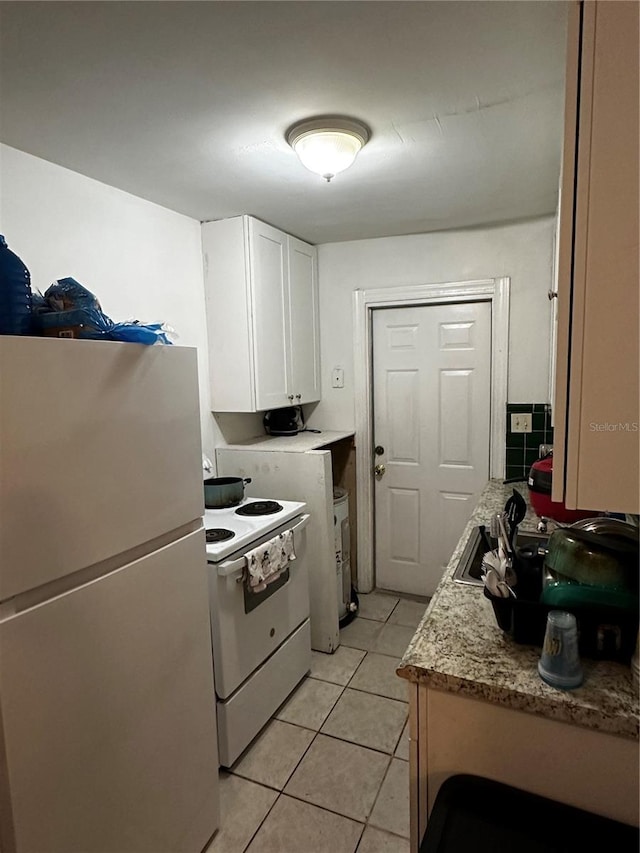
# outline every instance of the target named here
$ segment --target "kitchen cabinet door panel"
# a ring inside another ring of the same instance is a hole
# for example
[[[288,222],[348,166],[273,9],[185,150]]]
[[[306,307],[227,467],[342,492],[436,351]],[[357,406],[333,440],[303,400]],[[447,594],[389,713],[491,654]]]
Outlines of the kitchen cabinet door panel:
[[[289,301],[290,333],[290,374],[289,387],[293,391],[296,403],[304,403],[318,400],[320,396],[318,304],[317,279],[317,256],[315,248],[299,240],[290,237],[288,241],[289,279],[288,297]]]
[[[241,216],[231,219],[203,224],[202,231],[209,366],[212,410],[224,412],[249,412],[254,410],[255,388],[250,281],[244,259],[248,252],[248,237]]]
[[[256,410],[263,410],[287,406],[287,358],[289,327],[285,315],[288,268],[286,235],[256,220],[249,220],[249,251],[252,300],[252,321],[254,344]]]
[[[638,125],[638,3],[588,2],[572,6],[569,33],[565,151],[560,232],[560,260],[558,290],[558,343],[553,500],[565,500],[567,507],[634,513],[639,512],[639,381],[638,318],[639,314]],[[575,182],[571,173],[575,162]]]

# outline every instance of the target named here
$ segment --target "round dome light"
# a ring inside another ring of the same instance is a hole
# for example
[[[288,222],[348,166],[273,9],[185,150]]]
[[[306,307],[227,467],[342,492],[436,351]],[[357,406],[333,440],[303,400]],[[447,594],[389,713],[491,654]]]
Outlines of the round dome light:
[[[337,117],[325,117],[303,121],[293,126],[287,131],[286,138],[305,167],[329,181],[337,174],[348,168],[354,161],[360,150],[370,138],[370,132],[366,125],[356,120]]]

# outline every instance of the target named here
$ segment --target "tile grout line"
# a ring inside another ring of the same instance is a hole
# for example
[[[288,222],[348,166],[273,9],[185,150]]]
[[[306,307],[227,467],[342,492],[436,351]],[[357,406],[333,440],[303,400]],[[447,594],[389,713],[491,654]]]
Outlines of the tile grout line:
[[[288,797],[306,805],[320,810],[353,822],[360,825],[363,831],[367,824],[368,817],[365,821],[350,816],[326,807],[304,799],[300,796],[288,792],[282,791],[281,796]]]
[[[242,853],[246,851],[262,827],[281,796],[284,796],[284,789],[291,778],[292,777],[318,735],[320,731],[316,731],[313,737],[307,746],[293,769],[284,782],[283,787],[279,789],[266,785],[262,785],[270,790],[278,791],[278,795],[251,837],[248,843],[243,849]],[[253,780],[247,780],[255,782],[253,784],[263,784],[258,783]],[[241,776],[238,778],[246,778]]]
[[[246,851],[258,834],[281,797],[286,796],[308,805],[349,820],[360,825],[361,829],[354,853],[359,849],[367,826],[397,838],[406,838],[382,828],[373,826],[369,822],[376,805],[390,769],[404,729],[404,724],[395,745],[390,753],[350,741],[346,739],[327,734],[321,731],[336,705],[348,688],[367,695],[377,696],[394,701],[402,701],[383,695],[349,686],[360,668],[370,653],[398,660],[396,656],[386,655],[382,652],[366,649],[360,649],[344,644],[346,648],[354,648],[358,651],[365,651],[364,655],[345,685],[338,684],[319,678],[314,679],[326,683],[330,683],[341,688],[340,692],[323,721],[318,729],[311,729],[306,726],[279,719],[276,715],[289,699],[289,696],[271,717],[270,722],[276,720],[305,730],[313,732],[313,736],[284,782],[281,789],[246,777],[229,768],[227,772],[253,784],[260,785],[268,790],[276,792],[277,796],[243,848],[242,853]],[[289,793],[284,790],[320,734],[331,739],[344,743],[349,743],[388,756],[388,761],[386,770],[369,812],[364,822],[308,801]],[[389,620],[403,599],[399,598],[385,620],[368,619],[367,621],[377,622],[382,625],[391,624]],[[315,678],[308,672],[304,678]],[[400,625],[398,627],[413,627]]]
[[[393,752],[389,753],[386,750],[367,745],[363,743],[347,739],[347,738],[325,732],[319,731],[318,734],[322,734],[324,737],[328,737],[338,741],[341,743],[346,743],[384,755],[393,757]],[[401,731],[398,740],[395,745],[394,750],[396,749],[406,722],[406,719],[403,723]]]
[[[391,768],[393,761],[393,755],[391,755],[389,763],[385,772],[382,782],[374,800],[370,813],[367,819],[366,826],[370,826],[372,829],[376,829],[380,831],[387,832],[396,838],[399,837],[404,838],[404,836],[400,836],[396,833],[392,833],[387,830],[381,828],[370,823],[376,805],[379,799],[386,780]]]

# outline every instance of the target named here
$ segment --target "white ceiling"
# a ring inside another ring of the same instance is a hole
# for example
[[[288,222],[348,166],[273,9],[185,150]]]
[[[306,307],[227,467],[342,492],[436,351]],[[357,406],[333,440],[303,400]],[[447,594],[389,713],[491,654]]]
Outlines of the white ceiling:
[[[207,0],[198,2],[2,2],[0,86],[2,109],[1,139],[5,143],[204,221],[248,212],[312,243],[422,232],[508,221],[551,213],[555,210],[561,152],[566,4],[560,0],[541,2],[510,0],[388,2],[373,0],[253,2]],[[284,132],[294,121],[328,112],[349,115],[367,122],[374,134],[353,167],[328,184],[305,169],[284,140]]]

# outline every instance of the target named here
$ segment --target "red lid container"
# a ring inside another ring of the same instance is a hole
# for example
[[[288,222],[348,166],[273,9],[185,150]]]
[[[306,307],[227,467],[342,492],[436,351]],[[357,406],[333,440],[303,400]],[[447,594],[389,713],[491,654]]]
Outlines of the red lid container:
[[[530,502],[537,515],[549,518],[561,523],[571,523],[584,518],[597,516],[601,513],[595,511],[566,509],[564,502],[551,501],[551,490],[553,470],[553,455],[551,453],[536,461],[531,467],[528,479],[528,483]]]

